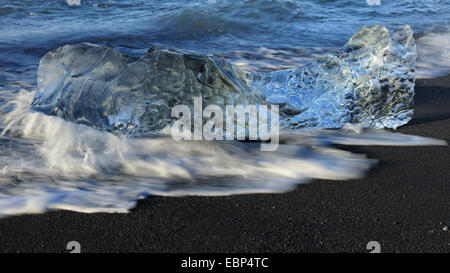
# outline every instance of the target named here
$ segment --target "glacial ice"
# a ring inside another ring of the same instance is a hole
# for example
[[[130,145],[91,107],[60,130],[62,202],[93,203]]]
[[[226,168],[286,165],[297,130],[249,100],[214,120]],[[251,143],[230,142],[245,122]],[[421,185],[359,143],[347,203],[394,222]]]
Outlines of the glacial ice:
[[[405,124],[412,118],[415,77],[416,48],[411,28],[406,25],[396,30],[391,37],[388,31],[384,26],[374,26],[360,29],[335,55],[327,56],[315,63],[299,68],[288,70],[282,70],[260,75],[251,85],[254,90],[260,90],[268,103],[276,103],[280,105],[280,111],[286,114],[284,121],[285,126],[292,128],[313,127],[320,128],[339,128],[348,123],[359,123],[365,127],[378,128],[395,128]]]
[[[73,122],[89,125],[99,129],[132,135],[141,135],[160,130],[172,122],[171,110],[175,105],[184,104],[193,109],[193,97],[202,97],[204,105],[215,104],[225,108],[225,105],[276,104],[280,105],[280,121],[282,126],[292,128],[339,128],[348,123],[355,123],[374,128],[395,128],[405,124],[411,119],[413,112],[416,49],[411,28],[406,25],[399,28],[391,36],[385,26],[374,26],[362,28],[337,52],[304,67],[265,73],[252,73],[239,68],[217,55],[197,55],[189,52],[162,47],[151,47],[141,58],[128,56],[111,47],[82,43],[64,46],[49,52],[41,59],[38,72],[38,87],[31,105],[32,110],[58,116]]]

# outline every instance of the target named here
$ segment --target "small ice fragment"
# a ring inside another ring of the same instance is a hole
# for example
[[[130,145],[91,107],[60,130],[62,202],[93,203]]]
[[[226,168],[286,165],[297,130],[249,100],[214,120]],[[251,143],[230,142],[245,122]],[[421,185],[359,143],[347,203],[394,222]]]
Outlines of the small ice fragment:
[[[66,3],[70,6],[80,6],[81,4],[81,0],[66,0]]]
[[[367,0],[367,4],[371,6],[377,5],[377,6],[381,5],[381,0]]]

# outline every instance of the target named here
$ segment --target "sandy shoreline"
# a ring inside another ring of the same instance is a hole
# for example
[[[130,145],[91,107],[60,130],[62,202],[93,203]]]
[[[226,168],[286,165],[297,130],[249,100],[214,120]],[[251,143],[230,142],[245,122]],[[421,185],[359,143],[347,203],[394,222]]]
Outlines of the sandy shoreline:
[[[449,233],[444,227],[450,225],[449,199],[450,195],[450,146],[421,147],[345,147],[346,150],[363,153],[380,160],[378,166],[370,171],[365,179],[346,181],[315,181],[311,184],[301,185],[295,191],[283,194],[261,194],[220,197],[150,197],[139,202],[137,207],[129,214],[85,214],[67,211],[55,211],[38,215],[24,215],[0,219],[0,252],[66,252],[66,243],[74,240],[80,242],[83,252],[367,252],[366,246],[369,241],[380,241],[382,252],[449,252]],[[434,79],[416,80],[416,102],[414,119],[406,126],[399,128],[399,132],[443,139],[450,143],[450,76]]]

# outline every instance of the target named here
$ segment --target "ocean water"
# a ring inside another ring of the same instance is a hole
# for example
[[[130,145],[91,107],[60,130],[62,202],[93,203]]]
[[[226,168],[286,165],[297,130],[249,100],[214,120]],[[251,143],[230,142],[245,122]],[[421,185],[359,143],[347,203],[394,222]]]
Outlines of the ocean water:
[[[42,212],[49,209],[60,208],[88,212],[104,211],[113,212],[125,212],[134,206],[137,199],[153,194],[176,196],[189,194],[210,195],[263,192],[281,192],[294,189],[297,185],[316,178],[342,180],[362,177],[368,169],[374,166],[374,160],[334,148],[331,143],[373,145],[444,145],[442,141],[381,131],[368,131],[352,126],[340,131],[308,131],[282,134],[283,141],[277,153],[261,153],[254,144],[237,142],[215,143],[178,143],[164,136],[145,139],[129,139],[29,111],[29,106],[35,91],[39,60],[47,52],[63,45],[81,42],[110,45],[127,54],[139,56],[152,46],[161,45],[182,49],[202,54],[219,53],[236,65],[252,71],[270,71],[301,66],[340,47],[361,27],[382,23],[391,30],[407,23],[414,31],[418,53],[416,77],[435,77],[450,73],[450,2],[446,0],[400,1],[344,0],[340,1],[312,0],[299,1],[287,0],[124,1],[76,0],[43,1],[39,0],[11,1],[0,0],[0,132],[3,132],[0,138],[0,215]]]

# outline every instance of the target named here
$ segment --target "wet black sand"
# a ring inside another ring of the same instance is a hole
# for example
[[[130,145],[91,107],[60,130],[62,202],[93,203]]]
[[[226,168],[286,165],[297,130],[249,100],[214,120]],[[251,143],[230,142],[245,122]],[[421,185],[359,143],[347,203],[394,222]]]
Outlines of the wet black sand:
[[[67,211],[55,211],[39,215],[26,215],[0,219],[0,252],[66,252],[66,243],[73,240],[80,242],[83,252],[368,252],[365,247],[369,241],[380,241],[382,252],[450,252],[450,231],[445,231],[445,226],[450,225],[450,148],[446,146],[428,147],[345,147],[349,150],[366,154],[371,158],[381,159],[377,168],[372,169],[364,179],[348,181],[315,181],[310,184],[302,185],[295,191],[283,194],[262,194],[221,197],[151,197],[139,202],[138,207],[128,214],[85,214]],[[399,129],[399,132],[439,138],[450,142],[450,77],[417,81],[415,117],[410,124]]]

